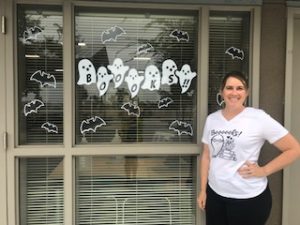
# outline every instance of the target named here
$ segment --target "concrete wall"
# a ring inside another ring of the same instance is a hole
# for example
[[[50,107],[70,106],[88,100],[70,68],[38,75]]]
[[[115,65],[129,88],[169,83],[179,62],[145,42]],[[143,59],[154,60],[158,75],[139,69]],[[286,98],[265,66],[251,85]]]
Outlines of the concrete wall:
[[[267,1],[263,1],[262,12],[261,52],[260,84],[260,107],[280,122],[283,123],[284,119],[284,102],[285,68],[286,29],[286,6],[285,1],[280,0],[274,1]],[[282,192],[283,172],[278,172],[269,177],[270,188],[271,188],[273,199],[273,206],[270,218],[267,225],[281,225],[282,209]],[[266,143],[262,152],[261,159],[263,163],[268,161],[279,154],[278,150]]]

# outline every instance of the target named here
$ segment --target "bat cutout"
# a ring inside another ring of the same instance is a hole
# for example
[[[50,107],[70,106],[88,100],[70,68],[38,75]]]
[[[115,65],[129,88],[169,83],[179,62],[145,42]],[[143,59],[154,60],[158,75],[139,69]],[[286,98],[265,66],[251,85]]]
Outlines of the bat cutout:
[[[219,106],[222,106],[225,102],[221,94],[222,93],[217,93],[216,97],[216,101]]]
[[[173,99],[170,98],[170,97],[166,97],[161,99],[158,101],[158,108],[160,109],[164,107],[168,107],[168,105],[174,102]]]
[[[124,104],[123,104],[121,108],[121,109],[125,110],[128,114],[129,115],[133,115],[137,117],[141,116],[140,115],[140,110],[139,106],[133,103],[129,102],[128,102]]]
[[[38,35],[41,34],[42,30],[40,27],[36,26],[28,28],[23,32],[23,37],[25,41],[30,40],[36,40]]]
[[[86,120],[83,120],[81,123],[80,130],[82,134],[83,134],[89,131],[96,132],[96,130],[98,127],[105,126],[106,124],[106,122],[101,118],[97,116],[93,116],[95,117],[92,117]]]
[[[41,128],[43,128],[49,133],[58,133],[58,127],[56,125],[49,122],[44,122],[46,123],[42,124]]]
[[[234,59],[236,58],[242,60],[244,59],[244,54],[243,50],[233,47],[228,48],[225,52],[227,54],[231,56],[233,60]]]
[[[195,91],[194,90],[190,90],[192,91],[187,92],[187,95],[190,97],[192,97]]]
[[[143,53],[147,53],[153,50],[154,49],[152,45],[149,43],[144,44],[140,45],[137,49],[137,53],[135,54],[139,55]]]
[[[30,80],[35,81],[39,83],[41,87],[50,86],[56,88],[56,79],[53,75],[43,72],[45,71],[38,70],[31,75]]]
[[[126,33],[123,28],[122,28],[118,26],[114,26],[107,30],[103,31],[101,35],[101,39],[103,44],[106,42],[111,41],[117,41],[117,38],[122,35]]]
[[[25,116],[26,116],[32,113],[37,113],[39,108],[40,108],[44,106],[44,104],[41,100],[37,99],[35,99],[31,101],[30,102],[25,104],[24,107],[24,112]]]
[[[179,42],[182,40],[183,40],[187,42],[189,41],[189,36],[187,32],[176,29],[172,31],[169,36],[177,39],[178,43]]]
[[[188,135],[193,136],[193,130],[191,124],[186,123],[186,122],[176,120],[172,122],[169,127],[169,130],[173,130],[176,131],[179,136],[183,134],[187,134]]]

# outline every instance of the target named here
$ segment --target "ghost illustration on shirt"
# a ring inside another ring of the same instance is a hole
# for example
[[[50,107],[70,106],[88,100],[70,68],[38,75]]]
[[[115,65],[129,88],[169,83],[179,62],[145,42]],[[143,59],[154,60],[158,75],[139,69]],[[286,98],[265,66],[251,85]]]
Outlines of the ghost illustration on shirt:
[[[125,74],[128,71],[129,67],[124,65],[122,59],[118,58],[116,58],[113,62],[113,64],[112,65],[108,65],[107,67],[111,72],[114,76],[114,78],[113,79],[115,84],[115,88],[118,88],[123,82]]]
[[[171,84],[176,84],[178,83],[178,79],[175,74],[175,71],[177,71],[177,66],[173,60],[169,59],[168,59],[164,61],[162,65],[162,78],[161,83],[164,84],[173,85]]]
[[[192,72],[190,66],[188,64],[184,64],[181,69],[180,71],[176,71],[175,73],[179,78],[179,82],[182,90],[181,93],[185,93],[189,88],[191,84],[192,79],[198,75],[194,72]]]
[[[97,75],[98,80],[97,83],[97,87],[99,91],[99,96],[100,96],[104,95],[107,91],[109,86],[110,81],[113,79],[113,75],[112,74],[108,74],[106,67],[102,66],[98,68]]]
[[[77,83],[78,85],[82,85],[84,84],[89,85],[93,83],[96,83],[96,72],[95,68],[93,64],[90,60],[86,59],[83,59],[79,61],[78,66],[79,75],[79,79]]]
[[[134,98],[138,93],[140,89],[141,82],[144,80],[144,76],[139,76],[138,71],[134,68],[133,68],[129,70],[128,75],[127,77],[126,75],[125,81],[127,82],[129,90],[131,94],[131,98]]]
[[[161,77],[159,69],[154,65],[149,65],[145,70],[145,80],[142,86],[142,89],[147,89],[151,91],[155,90],[159,90],[161,81]]]

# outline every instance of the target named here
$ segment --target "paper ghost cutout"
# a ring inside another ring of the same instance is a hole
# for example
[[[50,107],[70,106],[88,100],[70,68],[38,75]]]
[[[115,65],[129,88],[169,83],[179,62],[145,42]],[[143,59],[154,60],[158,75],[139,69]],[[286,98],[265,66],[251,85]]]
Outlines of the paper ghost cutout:
[[[176,69],[177,71],[177,66],[173,60],[169,59],[168,59],[164,61],[162,65],[162,78],[161,83],[164,84],[173,85],[171,84],[176,84],[178,83],[178,79],[176,75],[175,74]]]
[[[180,71],[175,71],[175,73],[179,78],[179,82],[182,90],[181,93],[185,93],[189,88],[191,84],[192,79],[198,75],[194,72],[191,72],[191,69],[189,65],[188,64],[184,64],[181,69]]]
[[[231,56],[233,60],[234,59],[236,58],[242,60],[244,59],[244,54],[243,50],[233,47],[228,48],[225,52],[227,54]]]
[[[98,68],[97,75],[97,87],[99,91],[99,96],[100,96],[104,95],[107,91],[109,86],[110,81],[113,79],[113,75],[112,74],[108,74],[107,71],[106,67],[102,66]]]
[[[113,62],[113,64],[112,65],[108,65],[107,67],[111,72],[114,76],[113,81],[114,79],[115,87],[116,88],[118,88],[122,83],[124,79],[125,73],[128,71],[129,67],[124,65],[122,59],[118,58],[116,58]]]
[[[144,80],[144,76],[139,76],[138,71],[134,68],[133,68],[129,70],[128,75],[125,79],[126,83],[127,82],[129,90],[131,94],[131,98],[134,98],[138,93],[140,89],[140,85],[143,80]]]
[[[187,134],[188,135],[193,136],[193,130],[191,124],[186,123],[186,122],[176,120],[174,121],[170,124],[169,129],[172,130],[176,131],[179,136],[183,134]]]
[[[89,85],[93,83],[96,83],[96,71],[94,66],[92,62],[88,59],[83,59],[79,61],[78,66],[79,75],[79,79],[77,83],[78,85],[82,85],[84,84]]]
[[[43,107],[44,105],[44,104],[41,100],[37,99],[35,99],[33,100],[28,103],[24,105],[24,115],[26,116],[32,113],[37,113],[39,108]]]
[[[167,97],[160,99],[158,103],[158,108],[160,109],[164,107],[168,107],[169,104],[173,103],[173,99],[170,98],[170,97]]]
[[[182,39],[183,40],[187,42],[189,41],[189,37],[188,33],[177,29],[176,29],[172,31],[169,36],[177,39],[177,40],[179,43]]]
[[[103,126],[107,125],[106,124],[106,122],[101,118],[97,116],[93,116],[95,117],[92,117],[86,120],[83,120],[81,123],[80,130],[82,134],[83,134],[89,131],[96,132],[97,128]]]
[[[103,44],[108,41],[117,41],[117,38],[122,35],[127,33],[123,30],[124,29],[118,26],[114,26],[109,29],[104,31],[103,33],[102,31],[101,39]]]
[[[151,91],[155,90],[159,90],[161,82],[161,77],[159,69],[154,65],[150,65],[146,67],[145,72],[145,80],[141,88],[143,89],[147,89]]]
[[[43,72],[45,71],[38,70],[31,75],[30,80],[35,81],[39,83],[41,87],[50,86],[56,88],[56,79],[53,75]]]
[[[56,125],[49,122],[46,122],[42,124],[41,128],[43,128],[49,133],[58,133],[58,127]]]
[[[129,102],[125,103],[124,103],[121,108],[121,109],[125,110],[128,114],[129,115],[133,115],[137,117],[141,116],[140,115],[140,110],[139,106],[133,103]]]

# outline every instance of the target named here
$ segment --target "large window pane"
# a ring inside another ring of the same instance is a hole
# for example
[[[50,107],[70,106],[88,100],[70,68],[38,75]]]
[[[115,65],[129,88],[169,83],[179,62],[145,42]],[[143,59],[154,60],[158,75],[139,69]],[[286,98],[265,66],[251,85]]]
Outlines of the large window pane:
[[[81,144],[103,142],[179,142],[196,143],[196,132],[197,54],[197,12],[144,10],[133,10],[75,7],[75,30],[76,110],[76,143]]]
[[[48,224],[62,225],[64,220],[64,212],[63,207],[64,197],[63,193],[64,189],[63,174],[63,162],[62,158],[25,158],[20,160],[20,181],[19,179],[20,185],[19,189],[20,191],[20,225],[43,225],[41,224],[50,225]]]
[[[235,70],[243,72],[247,77],[249,74],[249,56],[250,34],[250,12],[241,12],[219,11],[210,11],[209,26],[209,90],[208,109],[209,113],[213,112],[221,107],[218,103],[222,102],[218,94],[223,76],[228,72]]]
[[[63,139],[63,70],[62,44],[63,32],[62,24],[63,20],[62,13],[62,7],[58,6],[20,5],[18,5],[18,22],[17,26],[18,48],[18,97],[19,139],[19,144],[37,144],[62,143]]]
[[[89,156],[91,157],[77,157],[76,160],[76,224],[84,225],[97,224],[138,224],[142,225],[181,224],[195,224],[196,201],[195,164],[195,158],[188,156],[147,157],[133,156],[125,156],[97,157]]]

